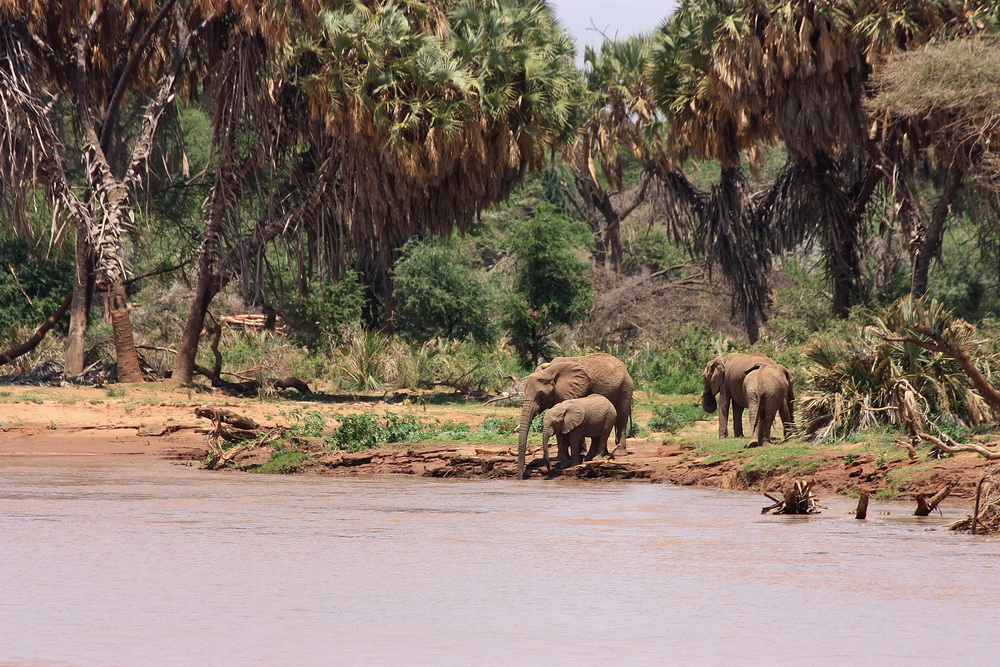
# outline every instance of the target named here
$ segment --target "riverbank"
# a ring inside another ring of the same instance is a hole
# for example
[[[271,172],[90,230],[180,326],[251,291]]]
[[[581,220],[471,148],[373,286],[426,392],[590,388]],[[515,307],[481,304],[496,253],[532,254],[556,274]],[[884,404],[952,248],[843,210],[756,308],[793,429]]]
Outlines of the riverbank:
[[[275,397],[239,398],[204,389],[149,384],[100,387],[0,387],[0,455],[138,455],[175,460],[188,465],[204,465],[214,423],[194,414],[199,405],[228,409],[257,421],[264,429],[278,427],[293,429],[269,445],[249,448],[234,457],[230,466],[249,471],[270,463],[277,453],[289,461],[272,469],[324,475],[399,474],[447,478],[514,479],[516,468],[516,436],[502,430],[518,420],[519,408],[487,405],[440,393],[354,397],[312,393],[303,401],[293,389]],[[634,419],[639,426],[639,436],[629,439],[628,452],[610,461],[596,461],[547,477],[567,479],[630,480],[759,492],[775,491],[792,479],[812,478],[817,495],[856,495],[864,489],[878,499],[908,501],[919,493],[931,493],[950,484],[952,498],[970,498],[988,463],[971,453],[933,460],[929,446],[920,447],[912,459],[891,434],[875,434],[847,442],[808,443],[794,438],[766,448],[745,449],[743,439],[717,439],[715,415],[708,415],[673,434],[650,432],[647,427],[656,405],[694,403],[695,397],[641,396],[637,397]],[[308,419],[329,431],[346,415],[395,415],[423,428],[414,441],[355,452],[331,451],[325,439],[305,435],[296,427]],[[532,479],[546,477],[535,451]],[[541,437],[534,433],[531,442],[537,448]]]

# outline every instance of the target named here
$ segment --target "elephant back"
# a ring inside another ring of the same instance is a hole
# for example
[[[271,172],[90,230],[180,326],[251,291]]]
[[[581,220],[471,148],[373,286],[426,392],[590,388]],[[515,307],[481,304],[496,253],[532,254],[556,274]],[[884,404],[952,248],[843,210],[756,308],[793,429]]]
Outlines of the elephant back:
[[[606,353],[596,353],[579,357],[556,357],[551,363],[563,362],[580,364],[586,372],[590,379],[589,394],[599,394],[613,401],[624,394],[632,395],[633,383],[626,366],[621,360],[614,356]]]

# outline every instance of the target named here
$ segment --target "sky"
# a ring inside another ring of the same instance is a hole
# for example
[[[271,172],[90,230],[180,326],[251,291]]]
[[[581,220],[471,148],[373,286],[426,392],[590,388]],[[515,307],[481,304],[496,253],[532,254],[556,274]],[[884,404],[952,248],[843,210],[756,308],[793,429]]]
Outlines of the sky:
[[[577,53],[582,56],[584,45],[599,46],[603,38],[600,32],[588,29],[593,25],[610,38],[624,38],[632,34],[647,32],[658,26],[676,7],[678,2],[670,0],[548,0],[548,4],[554,8],[557,16],[577,42]]]

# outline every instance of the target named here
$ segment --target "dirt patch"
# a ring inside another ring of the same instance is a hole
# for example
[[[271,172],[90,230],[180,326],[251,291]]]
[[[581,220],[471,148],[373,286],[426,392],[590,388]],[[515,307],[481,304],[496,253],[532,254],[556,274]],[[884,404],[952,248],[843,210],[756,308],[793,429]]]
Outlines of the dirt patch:
[[[481,406],[438,394],[414,397],[409,403],[388,405],[378,397],[359,399],[318,395],[307,401],[298,400],[295,392],[269,400],[234,398],[208,391],[149,384],[100,389],[89,387],[1,387],[0,397],[0,455],[76,455],[99,454],[142,455],[188,462],[205,460],[212,422],[195,416],[195,407],[206,403],[238,412],[266,426],[290,425],[294,412],[319,411],[335,425],[338,415],[366,412],[412,415],[423,422],[468,424],[473,430],[488,418],[518,416],[517,407]],[[629,440],[629,452],[608,461],[598,461],[546,474],[536,449],[529,454],[531,479],[626,480],[764,492],[776,490],[802,475],[791,470],[751,468],[741,455],[723,457],[702,455],[690,442],[711,432],[715,424],[705,421],[676,436],[657,435]],[[796,459],[799,468],[806,469],[818,495],[870,493],[886,499],[906,499],[952,484],[951,498],[971,498],[988,464],[980,457],[966,453],[943,459],[889,460],[858,444],[808,451]],[[516,445],[494,445],[468,441],[424,443],[390,446],[359,453],[329,451],[321,439],[299,438],[287,449],[304,455],[295,468],[299,472],[322,475],[404,474],[439,478],[514,479],[516,475]],[[233,466],[246,470],[268,463],[274,454],[271,447],[254,447],[235,456]],[[635,419],[644,424],[652,413],[648,400],[638,401]]]

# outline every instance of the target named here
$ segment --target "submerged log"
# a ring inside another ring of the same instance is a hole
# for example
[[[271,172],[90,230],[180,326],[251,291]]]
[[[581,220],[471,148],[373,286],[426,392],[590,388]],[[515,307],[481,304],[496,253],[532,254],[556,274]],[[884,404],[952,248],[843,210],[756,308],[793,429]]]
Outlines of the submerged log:
[[[916,495],[917,508],[914,512],[914,516],[927,516],[938,506],[940,502],[950,494],[951,486],[944,486],[936,493],[930,496],[922,493]]]
[[[862,491],[859,500],[856,510],[855,517],[858,520],[862,520],[866,519],[867,511],[869,500],[869,493],[866,491]]]

